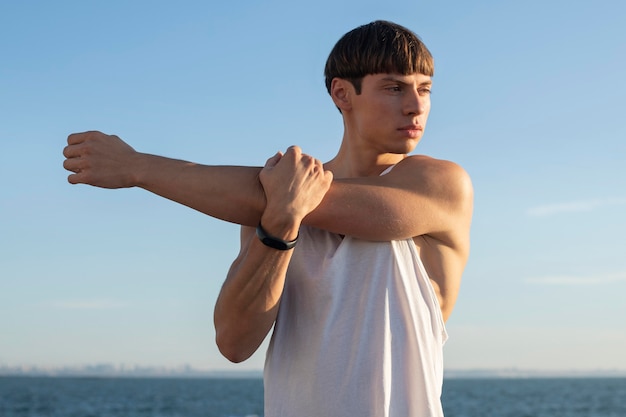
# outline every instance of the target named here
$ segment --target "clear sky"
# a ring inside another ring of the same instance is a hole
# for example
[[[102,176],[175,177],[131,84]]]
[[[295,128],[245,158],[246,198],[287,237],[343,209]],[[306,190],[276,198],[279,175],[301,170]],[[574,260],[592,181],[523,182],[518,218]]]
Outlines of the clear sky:
[[[261,369],[263,353],[236,367],[221,357],[215,346],[211,312],[224,275],[238,248],[238,229],[138,189],[111,191],[67,184],[62,152],[68,133],[93,129],[119,135],[138,150],[209,164],[261,165],[273,153],[295,143],[323,161],[333,157],[342,134],[341,120],[323,86],[323,65],[332,46],[347,30],[376,19],[392,20],[411,28],[427,43],[436,60],[431,118],[417,152],[455,161],[471,174],[476,192],[471,254],[457,307],[447,325],[451,337],[445,348],[447,369],[508,368],[555,370],[626,369],[626,128],[624,122],[626,91],[626,1],[419,1],[325,0],[298,2],[285,0],[225,2],[207,1],[111,1],[0,2],[0,365],[62,366],[101,363],[174,367],[185,364],[202,369]]]

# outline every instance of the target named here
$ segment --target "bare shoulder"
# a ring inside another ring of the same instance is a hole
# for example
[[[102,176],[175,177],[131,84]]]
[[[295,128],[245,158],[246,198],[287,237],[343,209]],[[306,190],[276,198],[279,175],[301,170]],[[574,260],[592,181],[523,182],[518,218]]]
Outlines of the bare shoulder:
[[[459,164],[446,160],[438,159],[423,155],[414,155],[406,158],[395,166],[391,173],[398,177],[400,181],[409,181],[418,192],[446,203],[450,209],[456,209],[462,211],[470,209],[473,202],[473,186],[469,175]]]
[[[422,193],[435,202],[436,211],[440,217],[438,222],[439,228],[428,233],[413,238],[439,300],[444,319],[449,317],[456,302],[463,272],[469,256],[470,244],[470,231],[473,208],[473,187],[468,173],[458,164],[425,156],[411,156],[402,161],[392,171],[399,170],[397,174],[411,176],[418,193]]]

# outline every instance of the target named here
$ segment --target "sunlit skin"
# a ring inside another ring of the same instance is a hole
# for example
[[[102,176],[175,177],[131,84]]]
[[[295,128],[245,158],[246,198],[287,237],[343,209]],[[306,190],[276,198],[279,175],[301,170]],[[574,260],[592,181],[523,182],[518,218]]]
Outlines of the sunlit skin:
[[[422,137],[430,110],[431,77],[421,74],[373,74],[363,78],[359,95],[351,81],[335,78],[330,86],[332,99],[343,115],[345,132],[337,155],[323,167],[332,173],[335,180],[320,205],[303,219],[304,223],[337,233],[377,240],[408,238],[412,237],[438,297],[444,320],[449,317],[456,302],[462,274],[469,252],[469,227],[472,209],[472,187],[466,173],[455,164],[424,156],[409,156]],[[251,277],[263,262],[252,262],[258,246],[252,228],[243,227],[241,252],[233,264],[217,303],[215,320],[219,344],[226,356],[237,362],[250,356],[266,335],[275,319],[285,276],[265,273],[265,291],[265,312],[233,310],[236,305],[249,306],[252,299],[238,297],[250,284],[239,286],[236,282],[249,283]],[[381,172],[392,165],[396,165],[390,173],[380,177]],[[274,264],[286,269],[288,258]],[[258,320],[254,317],[265,317],[266,321]]]
[[[406,194],[389,192],[386,198],[393,202],[394,211],[389,210],[390,216],[404,219],[402,228],[408,237],[412,236],[438,296],[443,315],[446,320],[450,315],[457,298],[461,277],[469,252],[469,228],[472,210],[472,187],[466,173],[455,164],[420,155],[407,156],[414,150],[424,134],[431,106],[432,78],[421,73],[407,74],[383,74],[366,75],[362,80],[360,95],[349,80],[335,79],[331,85],[331,95],[336,106],[341,110],[344,120],[344,136],[337,156],[325,164],[325,168],[331,171],[336,179],[345,179],[351,183],[366,182],[357,178],[366,177],[379,177],[371,180],[380,182],[397,191],[406,190]],[[392,172],[379,178],[380,173],[391,165],[396,165]],[[453,206],[453,216],[441,215]],[[445,209],[437,205],[436,200],[444,202]]]
[[[193,208],[214,217],[242,225],[240,253],[231,266],[215,306],[214,320],[218,347],[227,358],[235,362],[243,361],[253,354],[271,329],[275,320],[291,255],[291,251],[277,251],[264,245],[255,237],[254,228],[260,221],[269,234],[289,241],[296,237],[301,223],[339,234],[367,240],[384,241],[413,238],[439,300],[444,320],[449,317],[456,301],[462,274],[469,252],[469,233],[472,211],[472,185],[465,171],[456,164],[420,155],[410,155],[422,137],[430,109],[431,78],[422,74],[374,74],[363,77],[360,95],[349,81],[336,78],[331,83],[331,98],[342,114],[345,132],[337,155],[324,165],[295,146],[270,158],[264,168],[202,165],[137,152],[118,137],[96,132],[71,134],[65,151],[65,168],[73,172],[67,179],[72,183],[83,183],[106,188],[139,187]],[[384,176],[379,175],[393,164],[393,170]]]
[[[333,80],[331,87],[331,94],[336,105],[343,112],[345,129],[342,145],[337,156],[326,165],[338,177],[354,177],[368,175],[378,175],[385,168],[398,162],[414,149],[423,136],[430,110],[431,77],[418,73],[413,75],[390,74],[377,74],[365,76],[362,81],[360,95],[349,81],[338,79]]]

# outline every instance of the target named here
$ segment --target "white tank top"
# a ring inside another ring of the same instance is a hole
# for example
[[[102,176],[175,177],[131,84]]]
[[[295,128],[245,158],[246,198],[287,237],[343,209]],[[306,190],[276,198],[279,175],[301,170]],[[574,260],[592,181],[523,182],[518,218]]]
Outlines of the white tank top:
[[[311,417],[358,416],[430,417],[443,416],[440,398],[443,380],[443,347],[447,334],[437,298],[412,239],[387,242],[374,242],[345,237],[302,225],[300,237],[288,270],[285,286],[265,365],[265,417]]]

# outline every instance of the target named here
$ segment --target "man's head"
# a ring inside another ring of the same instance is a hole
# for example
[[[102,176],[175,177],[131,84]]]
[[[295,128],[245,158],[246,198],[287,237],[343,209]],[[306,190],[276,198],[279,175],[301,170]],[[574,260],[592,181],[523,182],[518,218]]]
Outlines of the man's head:
[[[325,81],[328,92],[330,93],[333,78],[340,78],[349,80],[353,85],[357,94],[361,92],[361,80],[366,75],[382,73],[394,73],[406,75],[418,73],[430,76],[434,76],[434,60],[428,49],[415,33],[400,25],[386,21],[374,21],[374,22],[361,26],[347,33],[339,40],[330,53],[325,68]]]

